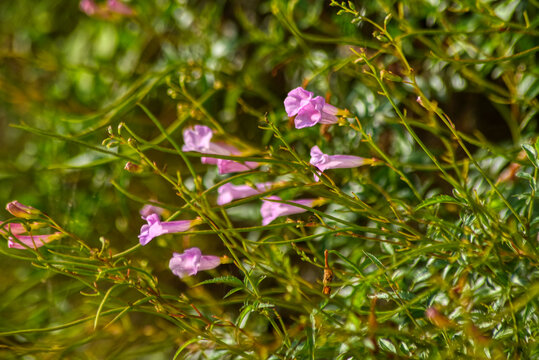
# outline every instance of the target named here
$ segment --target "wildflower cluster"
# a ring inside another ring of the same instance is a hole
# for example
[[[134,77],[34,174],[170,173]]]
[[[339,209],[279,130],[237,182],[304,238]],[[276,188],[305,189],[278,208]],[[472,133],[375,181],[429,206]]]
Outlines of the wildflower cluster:
[[[212,142],[214,135],[212,128],[201,125],[196,125],[192,128],[186,129],[183,133],[184,144],[182,148],[183,152],[195,152],[207,155],[216,155],[216,157],[202,157],[200,161],[204,164],[216,165],[220,174],[225,174],[249,171],[257,168],[261,165],[255,162],[224,159],[217,157],[220,155],[241,157],[242,153],[238,148],[225,142]],[[284,102],[288,115],[300,118],[295,123],[298,129],[314,125],[318,123],[325,124],[336,123],[338,119],[336,115],[340,111],[335,107],[327,103],[319,96],[313,98],[313,93],[307,91],[302,88],[296,88],[290,92]],[[180,233],[185,232],[200,223],[200,219],[162,222],[156,208],[144,208],[141,212],[143,219],[148,223],[142,226],[139,237],[140,245],[146,245],[154,238],[163,234]],[[263,226],[268,225],[279,217],[303,213],[316,204],[316,199],[304,199],[292,200],[284,203],[280,197],[272,195],[262,199],[260,210]],[[203,256],[198,248],[187,249],[183,254],[174,253],[174,257],[170,261],[170,267],[173,273],[181,277],[196,274],[198,270],[209,270],[219,265],[218,257],[212,256]],[[272,191],[274,184],[269,181],[251,186],[247,184],[237,185],[226,183],[218,188],[218,194],[217,205],[225,205],[235,200],[257,195],[262,195]],[[329,169],[358,167],[369,162],[362,157],[346,155],[327,155],[321,152],[318,147],[314,146],[311,151],[311,158],[310,163],[316,167],[320,173]]]
[[[394,3],[314,0],[263,0],[232,2],[105,0],[80,0],[61,8],[56,0],[19,0],[16,5],[0,2],[0,12],[9,56],[0,68],[0,81],[5,89],[0,97],[0,188],[9,202],[0,223],[0,252],[5,275],[0,284],[0,359],[62,358],[325,359],[480,359],[539,358],[539,246],[539,148],[537,116],[536,13],[531,2],[398,1]]]
[[[295,124],[298,129],[318,124],[332,124],[338,121],[336,114],[344,112],[327,103],[319,96],[313,98],[313,94],[300,87],[290,91],[284,102],[288,115],[296,118]],[[139,238],[140,245],[145,246],[155,238],[162,235],[186,232],[201,223],[201,219],[172,221],[161,221],[162,208],[146,205],[140,211],[143,220],[148,222],[141,227]],[[214,132],[207,126],[197,125],[192,128],[186,129],[183,134],[184,143],[182,150],[186,152],[194,152],[209,155],[241,156],[242,152],[234,146],[225,142],[212,142]],[[268,225],[279,217],[303,213],[316,204],[317,199],[298,199],[285,202],[278,196],[271,195],[262,199],[260,210],[263,226]],[[220,264],[219,257],[202,255],[199,248],[190,248],[182,254],[175,253],[170,261],[170,268],[174,274],[180,277],[195,275],[197,271],[213,269]],[[358,167],[370,162],[362,157],[347,155],[328,155],[323,153],[317,145],[311,149],[310,163],[315,166],[319,174],[329,169]],[[247,184],[237,185],[227,183],[219,187],[217,204],[222,206],[235,200],[257,195],[263,195],[279,188],[269,181],[251,186]],[[216,157],[201,157],[202,164],[217,165],[220,174],[225,174],[249,171],[260,167],[259,163],[247,161],[238,161]],[[57,238],[60,233],[49,235],[23,235],[26,231],[21,223],[7,224],[2,233],[12,235],[27,247],[31,245],[37,248]],[[30,218],[40,214],[38,210],[15,201],[8,204],[6,208],[16,217]],[[9,247],[24,248],[26,247],[17,243],[9,235]]]
[[[62,237],[62,232],[57,231],[51,234],[37,234],[33,231],[44,227],[43,223],[37,221],[32,223],[20,222],[11,222],[4,225],[0,229],[0,234],[4,235],[8,240],[8,247],[16,249],[36,249],[43,246],[48,243]],[[12,214],[15,217],[21,220],[26,220],[39,218],[42,215],[41,211],[30,206],[25,205],[15,200],[6,205],[6,210]]]

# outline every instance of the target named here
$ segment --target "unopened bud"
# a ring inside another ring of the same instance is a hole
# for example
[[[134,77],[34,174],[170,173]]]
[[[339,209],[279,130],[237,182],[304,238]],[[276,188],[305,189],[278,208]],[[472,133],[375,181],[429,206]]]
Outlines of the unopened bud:
[[[139,165],[128,161],[124,167],[124,171],[125,170],[132,173],[138,173],[142,172],[142,167]]]
[[[27,205],[22,204],[15,200],[11,202],[6,205],[6,210],[16,217],[21,218],[29,219],[34,218],[39,215],[42,214],[41,211],[30,206],[25,206]]]
[[[120,122],[118,125],[117,130],[119,135],[121,135],[121,132],[125,124],[124,122]]]
[[[447,317],[442,314],[434,307],[429,307],[431,308],[426,309],[425,313],[427,318],[436,326],[443,329],[448,328],[453,326],[453,323]]]

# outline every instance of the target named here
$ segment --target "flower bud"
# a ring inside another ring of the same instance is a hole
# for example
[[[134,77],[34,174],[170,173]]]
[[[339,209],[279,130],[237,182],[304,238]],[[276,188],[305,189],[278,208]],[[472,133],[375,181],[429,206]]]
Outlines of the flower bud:
[[[22,204],[15,200],[11,202],[6,205],[6,210],[16,217],[21,218],[29,219],[34,218],[42,214],[41,211],[30,206],[25,206],[27,205]]]
[[[133,163],[129,161],[129,163],[128,161],[124,167],[124,171],[125,170],[132,173],[138,173],[142,172],[142,169],[140,165]]]

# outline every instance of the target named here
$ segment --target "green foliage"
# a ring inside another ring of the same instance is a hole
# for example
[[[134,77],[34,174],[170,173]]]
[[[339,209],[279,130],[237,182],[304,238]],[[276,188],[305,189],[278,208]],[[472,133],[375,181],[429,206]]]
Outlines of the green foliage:
[[[38,249],[12,249],[0,244],[4,277],[0,283],[0,357],[8,359],[200,359],[385,359],[528,359],[538,358],[539,212],[537,204],[539,79],[536,63],[537,1],[404,0],[400,1],[130,1],[135,16],[103,18],[86,16],[74,2],[21,0],[0,2],[0,36],[3,46],[0,65],[0,197],[7,202],[16,199],[44,213],[26,221],[2,214],[2,227],[12,221],[62,232],[63,238]],[[200,154],[182,151],[182,131],[195,124],[212,127],[216,138],[242,149],[242,155],[214,157],[259,162],[261,167],[245,173],[219,175],[214,166],[200,163]],[[295,129],[282,107],[288,91],[302,85],[348,113],[336,125]],[[140,207],[148,202],[163,207],[168,220],[201,218],[202,224],[186,233],[160,236],[144,247],[139,245]],[[218,268],[179,280],[167,268],[172,252],[195,246],[226,259]],[[315,182],[308,152],[315,144],[328,154],[347,154],[373,159],[371,166],[327,171]],[[300,198],[319,199],[303,214],[280,218],[261,227],[260,198],[278,194],[285,202]],[[278,183],[271,190],[220,206],[216,205],[217,189],[224,184],[252,184],[266,181]],[[123,170],[128,161],[136,170]]]

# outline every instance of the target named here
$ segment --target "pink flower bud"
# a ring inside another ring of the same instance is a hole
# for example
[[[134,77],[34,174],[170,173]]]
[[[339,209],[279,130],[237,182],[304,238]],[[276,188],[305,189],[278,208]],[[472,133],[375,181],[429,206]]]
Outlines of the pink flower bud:
[[[14,216],[19,218],[30,219],[35,218],[43,213],[39,210],[32,207],[22,204],[15,200],[11,202],[6,205],[6,210]]]

